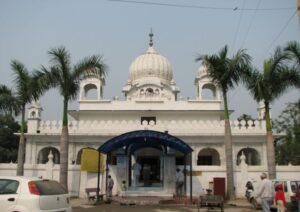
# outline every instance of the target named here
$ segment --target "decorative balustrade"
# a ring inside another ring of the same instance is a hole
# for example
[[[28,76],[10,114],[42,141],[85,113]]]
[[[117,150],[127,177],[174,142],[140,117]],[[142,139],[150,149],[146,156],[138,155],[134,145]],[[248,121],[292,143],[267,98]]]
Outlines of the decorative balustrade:
[[[168,120],[154,122],[153,120],[149,122],[145,121],[141,124],[140,120],[103,120],[99,121],[93,120],[86,121],[73,121],[69,122],[69,132],[76,134],[84,133],[97,134],[101,133],[106,134],[119,134],[125,132],[137,130],[144,130],[144,129],[160,131],[168,131],[175,134],[224,134],[224,121],[220,121],[216,120],[212,121],[208,120]],[[243,120],[241,121],[236,120],[231,122],[231,128],[233,134],[258,134],[265,133],[265,121],[260,121],[256,120],[247,122]],[[41,121],[39,127],[40,133],[60,133],[62,126],[62,121],[48,121]]]

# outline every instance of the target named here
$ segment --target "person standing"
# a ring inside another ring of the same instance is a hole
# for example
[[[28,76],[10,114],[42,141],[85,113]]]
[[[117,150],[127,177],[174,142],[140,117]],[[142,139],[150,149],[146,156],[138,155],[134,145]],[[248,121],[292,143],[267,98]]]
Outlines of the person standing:
[[[298,206],[298,211],[300,211],[300,186],[298,183],[298,187],[296,191],[296,199]]]
[[[184,179],[184,175],[183,174],[179,168],[177,168],[176,171],[176,196],[177,196],[181,197],[183,194]]]
[[[111,178],[111,175],[108,176],[107,185],[107,197],[110,198],[112,197],[112,192],[114,184],[114,180]]]
[[[135,164],[134,162],[132,169],[133,167],[134,182],[134,187],[137,187],[139,182],[141,171],[142,168],[138,161],[138,159]]]
[[[270,212],[270,207],[273,203],[274,197],[274,193],[275,193],[273,184],[268,178],[267,180],[267,175],[266,173],[262,173],[260,177],[261,177],[262,182],[261,186],[258,191],[255,198],[256,198],[260,197],[262,201],[262,208],[264,212]]]
[[[277,207],[277,211],[280,212],[285,212],[285,209],[286,201],[284,193],[282,184],[278,184],[276,187],[275,202]]]

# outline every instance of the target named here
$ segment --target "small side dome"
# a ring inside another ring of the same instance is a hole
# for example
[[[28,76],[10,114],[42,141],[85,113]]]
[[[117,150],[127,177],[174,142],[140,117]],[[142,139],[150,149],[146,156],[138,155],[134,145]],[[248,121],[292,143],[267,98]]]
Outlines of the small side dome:
[[[200,78],[206,75],[207,75],[207,66],[202,64],[197,71],[196,76],[196,78]]]

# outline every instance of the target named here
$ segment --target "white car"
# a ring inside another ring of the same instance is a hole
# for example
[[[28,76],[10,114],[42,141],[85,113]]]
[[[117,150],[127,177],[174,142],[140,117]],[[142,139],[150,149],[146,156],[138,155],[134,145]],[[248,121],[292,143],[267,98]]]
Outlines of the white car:
[[[276,187],[278,184],[282,184],[283,185],[283,189],[287,204],[292,202],[295,201],[295,195],[297,190],[300,186],[300,181],[298,180],[291,180],[279,179],[275,179],[277,180],[272,180],[272,182],[274,186],[274,192],[276,189]],[[259,198],[253,198],[256,196],[256,192],[259,190],[261,181],[252,181],[253,187],[254,187],[254,191],[251,194],[250,201],[252,205],[253,209],[257,209],[261,207],[261,199]],[[276,205],[274,204],[270,207],[276,209]]]
[[[71,207],[69,203],[69,197],[68,193],[58,182],[51,180],[45,180],[37,178],[29,177],[24,177],[14,176],[10,177],[4,176],[0,176],[0,211],[3,212],[54,212],[70,212],[72,211]]]

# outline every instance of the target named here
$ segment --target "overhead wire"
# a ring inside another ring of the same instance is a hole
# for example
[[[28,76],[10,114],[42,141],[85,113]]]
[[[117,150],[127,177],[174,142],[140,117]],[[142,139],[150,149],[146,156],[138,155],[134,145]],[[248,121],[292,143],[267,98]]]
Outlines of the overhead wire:
[[[293,7],[289,7],[269,8],[262,8],[258,9],[254,8],[250,8],[224,7],[203,6],[198,5],[186,4],[175,4],[158,2],[148,1],[127,0],[108,0],[106,1],[115,2],[120,2],[124,3],[135,4],[161,6],[171,7],[186,8],[197,9],[216,10],[227,10],[234,11],[238,10],[253,11],[257,10],[260,11],[272,11],[287,10],[291,10],[295,8]]]
[[[241,22],[243,15],[244,10],[242,10],[241,9],[239,18],[238,23],[238,25],[235,33],[234,38],[232,45],[232,49],[233,51],[235,50],[235,46],[236,42],[240,27]],[[243,0],[242,9],[245,7],[245,0]]]
[[[285,30],[286,29],[293,18],[297,13],[297,9],[296,9],[286,22],[277,35],[272,41],[265,52],[264,52],[263,56],[264,56],[269,52],[273,45]]]
[[[246,34],[243,41],[241,45],[241,47],[242,49],[247,39],[250,32],[250,30],[253,24],[254,19],[256,15],[260,5],[262,1],[263,0],[258,0],[258,2],[256,6],[255,10],[251,18],[250,23],[247,29]]]

